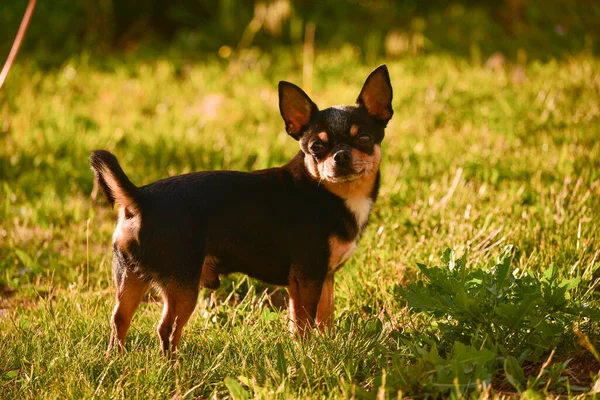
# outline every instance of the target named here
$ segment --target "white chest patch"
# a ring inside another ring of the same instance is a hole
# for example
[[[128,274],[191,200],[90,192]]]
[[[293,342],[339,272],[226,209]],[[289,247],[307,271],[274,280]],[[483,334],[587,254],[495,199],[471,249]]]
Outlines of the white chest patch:
[[[338,269],[350,258],[357,248],[357,240],[347,241],[341,241],[337,236],[332,235],[329,240],[330,248],[329,271],[335,271]],[[367,222],[373,203],[372,199],[370,197],[362,196],[354,196],[346,199],[345,204],[348,209],[355,217],[359,229],[363,228]]]
[[[359,229],[363,228],[367,221],[373,204],[373,200],[369,197],[365,196],[357,196],[355,197],[350,197],[345,200],[346,207],[352,212],[356,219]]]

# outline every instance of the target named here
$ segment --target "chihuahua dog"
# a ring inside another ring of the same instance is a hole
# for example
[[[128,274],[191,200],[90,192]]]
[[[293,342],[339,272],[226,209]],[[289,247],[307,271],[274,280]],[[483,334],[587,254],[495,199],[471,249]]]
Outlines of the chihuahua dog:
[[[288,134],[298,141],[301,149],[291,161],[282,167],[250,172],[222,171],[199,172],[167,178],[138,188],[126,176],[114,155],[101,149],[92,153],[90,162],[98,183],[111,206],[118,204],[118,221],[113,236],[113,273],[116,284],[116,304],[111,320],[112,330],[108,352],[116,345],[123,348],[130,322],[149,286],[156,287],[164,299],[164,310],[157,330],[163,354],[177,350],[183,328],[195,308],[200,286],[216,290],[220,284],[219,275],[241,272],[270,284],[288,286],[291,330],[301,333],[314,324],[320,327],[331,327],[334,309],[334,274],[349,258],[356,248],[378,193],[382,142],[385,128],[392,115],[392,89],[387,67],[383,64],[368,76],[354,106],[334,106],[321,111],[304,91],[293,83],[279,82],[279,106]]]

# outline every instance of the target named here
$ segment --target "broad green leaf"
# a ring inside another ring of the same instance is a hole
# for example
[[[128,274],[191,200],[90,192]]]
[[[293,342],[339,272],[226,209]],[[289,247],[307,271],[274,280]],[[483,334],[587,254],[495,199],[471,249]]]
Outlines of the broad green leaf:
[[[541,320],[535,327],[535,331],[540,332],[544,337],[548,338],[553,336],[558,335],[564,331],[564,326],[561,324],[552,323],[546,320]]]
[[[461,257],[456,261],[457,267],[459,271],[465,271],[468,262],[469,252],[470,251],[468,247],[467,247],[465,251]]]
[[[517,360],[517,359],[512,356],[507,356],[504,362],[504,370],[506,377],[508,381],[514,388],[520,392],[522,391],[526,384],[526,379],[524,373]]]
[[[237,377],[237,380],[242,383],[242,384],[247,386],[250,387],[252,383],[250,379],[248,377],[240,375],[240,376]]]
[[[496,355],[495,353],[487,349],[477,349],[471,346],[468,346],[460,342],[454,342],[454,355],[456,359],[460,361],[467,362],[482,364],[486,364],[491,361],[495,359]]]
[[[224,381],[225,384],[234,400],[242,399],[244,400],[249,399],[249,394],[242,386],[239,381],[234,378],[227,377]]]
[[[16,377],[18,374],[18,370],[12,370],[5,373],[5,377],[8,379],[12,379]]]
[[[499,294],[504,287],[508,276],[509,276],[512,259],[512,246],[506,246],[502,254],[498,257],[496,265],[493,270],[495,281],[496,294]]]
[[[556,280],[558,272],[558,268],[557,265],[553,263],[552,265],[543,272],[541,280],[550,283],[554,282]]]
[[[524,318],[530,311],[530,310],[542,301],[542,299],[535,295],[527,295],[519,304],[503,303],[494,309],[494,312],[499,316],[503,317],[508,327],[513,330],[517,328]]]
[[[560,282],[560,286],[563,287],[565,287],[567,291],[569,291],[574,288],[578,286],[580,282],[580,278],[579,277],[575,277],[575,278],[568,279],[564,279]]]
[[[449,271],[453,271],[455,267],[455,252],[450,248],[446,248],[441,258],[442,262],[446,265]]]
[[[265,307],[262,312],[261,318],[264,323],[268,323],[275,320],[279,318],[279,317],[277,313],[272,311]]]
[[[430,311],[445,310],[445,304],[440,301],[437,297],[433,296],[425,289],[421,288],[421,290],[406,290],[400,289],[399,292],[400,296],[404,298],[407,302],[409,306],[419,311]]]
[[[573,315],[580,315],[589,318],[594,321],[596,322],[600,321],[600,310],[596,309],[589,308],[586,306],[584,306],[580,308],[572,307],[568,307],[564,309],[565,312],[570,314]]]
[[[474,311],[476,311],[477,300],[469,295],[464,289],[459,287],[455,296],[454,301],[457,307],[462,308],[465,312],[469,312],[472,315],[474,315]]]
[[[524,400],[541,400],[543,399],[542,395],[533,389],[527,389],[527,390],[521,393],[521,399]]]
[[[412,347],[419,353],[423,360],[427,361],[435,365],[441,365],[446,364],[446,361],[440,357],[435,341],[431,346],[428,352],[425,347],[416,346],[412,345]]]

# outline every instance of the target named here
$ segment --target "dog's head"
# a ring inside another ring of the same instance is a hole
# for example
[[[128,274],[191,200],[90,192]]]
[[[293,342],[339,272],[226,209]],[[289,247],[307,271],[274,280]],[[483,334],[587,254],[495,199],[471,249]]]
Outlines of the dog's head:
[[[280,111],[285,123],[288,134],[300,142],[301,148],[305,155],[306,167],[314,178],[326,183],[335,184],[352,182],[366,176],[375,175],[378,170],[381,156],[380,145],[384,137],[384,130],[393,113],[391,104],[393,95],[388,71],[386,65],[381,65],[368,76],[354,106],[335,106],[321,111],[304,91],[294,84],[283,81],[279,83],[279,99]]]

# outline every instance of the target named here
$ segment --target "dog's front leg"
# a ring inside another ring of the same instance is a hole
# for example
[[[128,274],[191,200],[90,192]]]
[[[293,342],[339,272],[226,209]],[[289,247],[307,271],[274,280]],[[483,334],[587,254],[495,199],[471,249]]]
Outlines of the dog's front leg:
[[[316,325],[323,331],[332,327],[334,314],[334,273],[331,272],[327,274],[323,283],[320,298],[318,304],[316,316]]]
[[[291,276],[289,279],[289,291],[290,297],[289,302],[290,324],[289,328],[292,333],[297,333],[303,336],[308,332],[310,328],[316,320],[317,316],[317,310],[321,296],[324,280],[318,280]]]

